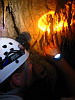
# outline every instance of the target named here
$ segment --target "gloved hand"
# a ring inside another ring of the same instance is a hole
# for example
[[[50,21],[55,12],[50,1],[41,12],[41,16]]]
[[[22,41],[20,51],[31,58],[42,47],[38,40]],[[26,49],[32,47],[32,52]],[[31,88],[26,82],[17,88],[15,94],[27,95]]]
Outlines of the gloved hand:
[[[54,57],[55,55],[60,53],[60,51],[57,44],[56,35],[54,35],[52,36],[53,40],[52,38],[53,41],[50,41],[50,44],[46,46],[44,46],[44,55],[48,55],[49,56]]]

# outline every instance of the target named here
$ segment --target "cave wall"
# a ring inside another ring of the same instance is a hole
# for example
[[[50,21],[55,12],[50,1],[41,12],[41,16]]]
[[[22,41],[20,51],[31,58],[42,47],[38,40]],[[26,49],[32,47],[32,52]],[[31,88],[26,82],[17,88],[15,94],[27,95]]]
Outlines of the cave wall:
[[[40,51],[39,40],[41,39],[42,35],[43,32],[38,28],[38,21],[40,17],[51,10],[53,10],[57,12],[58,12],[61,7],[63,7],[60,5],[64,5],[64,3],[68,0],[63,0],[63,3],[62,0],[4,0],[4,17],[3,14],[3,8],[1,0],[0,3],[0,36],[5,36],[15,38],[19,32],[20,35],[21,32],[28,31],[31,35],[32,39],[31,44],[32,46],[36,41],[36,44],[34,48],[37,49],[39,50],[37,51]],[[3,25],[3,16],[4,18],[4,28]]]
[[[32,44],[37,38],[39,39],[41,34],[39,29],[38,28],[38,21],[39,19],[42,15],[50,10],[55,10],[56,8],[56,0],[17,0],[19,1],[15,0],[4,0],[4,25],[5,23],[4,29],[2,29],[2,31],[0,33],[2,35],[7,35],[7,36],[15,38],[17,35],[16,30],[15,30],[11,14],[11,11],[14,17],[14,22],[20,33],[24,31],[26,31],[30,32],[30,33],[32,37]],[[0,3],[0,27],[1,29],[3,25],[2,26],[3,22],[2,22],[3,20],[3,14],[1,2]],[[8,4],[9,2],[9,6],[10,10],[9,12],[7,8]]]

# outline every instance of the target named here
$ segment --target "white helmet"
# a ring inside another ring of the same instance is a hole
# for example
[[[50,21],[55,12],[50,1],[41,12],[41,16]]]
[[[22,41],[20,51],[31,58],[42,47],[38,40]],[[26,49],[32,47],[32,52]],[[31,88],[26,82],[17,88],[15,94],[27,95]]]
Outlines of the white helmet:
[[[19,43],[16,41],[10,38],[2,37],[0,37],[0,83],[1,83],[6,79],[17,69],[26,61],[29,56],[29,52],[25,50],[26,51],[21,50],[21,48],[19,48],[20,43]]]

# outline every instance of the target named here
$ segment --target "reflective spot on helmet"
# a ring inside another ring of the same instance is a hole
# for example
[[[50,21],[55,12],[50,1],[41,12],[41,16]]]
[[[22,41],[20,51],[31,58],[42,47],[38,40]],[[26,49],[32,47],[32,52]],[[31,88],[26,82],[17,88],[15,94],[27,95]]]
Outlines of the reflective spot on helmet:
[[[7,48],[7,45],[4,45],[1,47],[6,48]]]
[[[11,42],[8,43],[11,45],[13,45],[13,43]]]
[[[9,52],[5,52],[4,55],[7,55],[8,53]]]

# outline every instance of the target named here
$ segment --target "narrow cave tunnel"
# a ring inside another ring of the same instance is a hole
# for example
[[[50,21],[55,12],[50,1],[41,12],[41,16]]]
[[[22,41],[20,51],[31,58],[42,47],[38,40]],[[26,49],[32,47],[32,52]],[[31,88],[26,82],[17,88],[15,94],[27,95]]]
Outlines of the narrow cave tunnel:
[[[69,90],[65,79],[59,70],[54,64],[47,61],[44,56],[44,52],[43,48],[44,46],[49,44],[52,39],[53,35],[56,35],[58,42],[58,46],[65,59],[75,72],[75,60],[74,62],[75,56],[75,0],[0,0],[0,36],[11,37],[9,38],[17,39],[15,38],[19,36],[18,35],[24,32],[26,32],[30,33],[32,40],[31,38],[30,47],[30,55],[31,61],[33,65],[33,78],[34,82],[28,90],[23,92],[26,92],[24,96],[24,100],[27,99],[42,99],[55,100],[59,100],[64,97],[68,97],[66,98],[72,97],[72,95]],[[67,99],[63,99],[61,100],[65,100]]]

